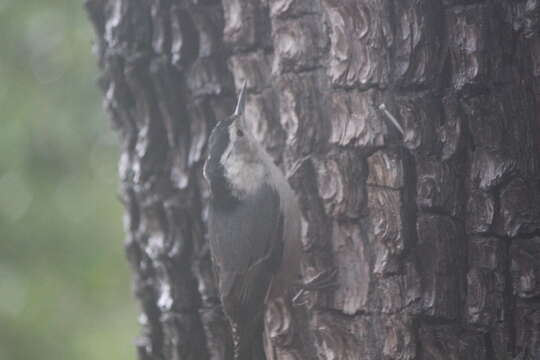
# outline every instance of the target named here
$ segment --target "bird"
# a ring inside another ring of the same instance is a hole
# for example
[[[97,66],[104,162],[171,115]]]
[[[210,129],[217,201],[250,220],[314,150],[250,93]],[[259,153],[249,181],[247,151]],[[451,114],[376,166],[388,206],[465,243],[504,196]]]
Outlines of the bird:
[[[210,189],[208,208],[208,234],[210,251],[220,299],[224,313],[231,327],[234,346],[234,360],[265,360],[262,335],[264,331],[264,317],[267,304],[280,297],[287,296],[301,279],[301,212],[296,195],[282,172],[262,145],[250,131],[248,123],[256,120],[247,118],[245,113],[246,93],[246,82],[244,81],[234,113],[218,122],[212,131],[208,143],[208,154],[202,171]]]

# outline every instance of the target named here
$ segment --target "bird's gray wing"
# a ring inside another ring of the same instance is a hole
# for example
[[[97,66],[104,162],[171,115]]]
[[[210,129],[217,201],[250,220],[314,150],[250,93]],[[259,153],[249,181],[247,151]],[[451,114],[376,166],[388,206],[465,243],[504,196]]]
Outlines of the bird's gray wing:
[[[229,316],[233,316],[232,312],[240,312],[247,316],[254,311],[260,311],[273,275],[279,266],[283,249],[283,214],[281,213],[278,193],[268,185],[263,185],[252,195],[248,195],[237,204],[230,208],[210,207],[209,234],[213,260],[217,272],[220,292],[222,299],[229,299],[224,304]]]

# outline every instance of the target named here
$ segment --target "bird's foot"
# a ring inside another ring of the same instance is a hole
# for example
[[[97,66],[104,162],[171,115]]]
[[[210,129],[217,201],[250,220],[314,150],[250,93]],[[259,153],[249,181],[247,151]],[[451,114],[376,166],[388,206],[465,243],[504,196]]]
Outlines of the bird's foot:
[[[300,306],[304,305],[309,302],[307,295],[311,292],[330,288],[335,287],[339,284],[336,279],[337,275],[337,269],[330,269],[332,270],[323,271],[299,285],[300,290],[296,294],[292,299],[292,304],[295,306]]]
[[[311,291],[315,291],[325,289],[332,287],[337,287],[338,283],[336,279],[338,273],[337,269],[329,269],[331,270],[322,271],[317,274],[313,277],[305,281],[300,287],[305,290]]]

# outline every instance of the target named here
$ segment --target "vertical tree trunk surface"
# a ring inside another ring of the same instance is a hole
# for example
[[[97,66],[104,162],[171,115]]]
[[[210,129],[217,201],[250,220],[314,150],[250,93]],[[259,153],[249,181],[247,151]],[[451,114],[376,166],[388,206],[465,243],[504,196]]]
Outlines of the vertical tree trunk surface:
[[[221,311],[213,282],[205,231],[206,205],[209,194],[202,173],[208,135],[215,123],[232,112],[237,89],[247,79],[249,94],[246,110],[254,132],[284,170],[298,194],[303,212],[304,267],[306,280],[320,272],[337,269],[337,287],[309,294],[306,305],[292,308],[277,303],[267,311],[266,338],[269,359],[436,359],[467,360],[540,359],[540,1],[536,0],[160,0],[86,0],[87,10],[95,26],[105,103],[122,143],[120,166],[127,238],[126,247],[135,278],[136,294],[142,306],[142,334],[137,344],[140,360],[220,360],[232,357],[229,329]],[[406,129],[403,137],[377,108],[383,102]]]

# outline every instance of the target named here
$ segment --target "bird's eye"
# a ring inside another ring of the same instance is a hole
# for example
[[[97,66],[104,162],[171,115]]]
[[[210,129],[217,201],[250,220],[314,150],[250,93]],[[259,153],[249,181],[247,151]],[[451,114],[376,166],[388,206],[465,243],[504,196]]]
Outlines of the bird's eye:
[[[238,137],[242,137],[244,136],[244,132],[242,130],[238,129],[237,130],[236,134]]]

